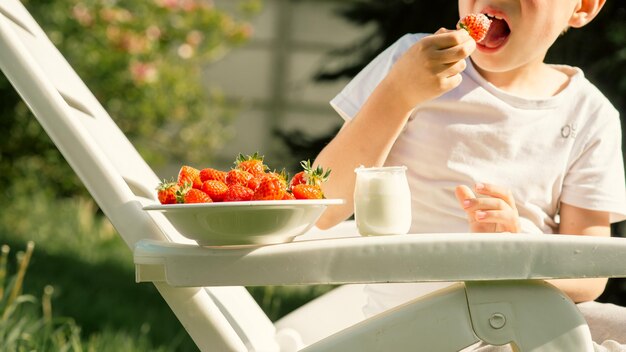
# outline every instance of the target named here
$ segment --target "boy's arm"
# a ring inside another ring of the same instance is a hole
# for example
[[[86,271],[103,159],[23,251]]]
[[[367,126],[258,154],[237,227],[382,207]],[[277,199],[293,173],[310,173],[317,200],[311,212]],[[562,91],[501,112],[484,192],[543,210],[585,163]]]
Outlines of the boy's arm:
[[[559,233],[564,234],[569,234],[610,237],[610,228],[609,213],[601,211],[594,211],[573,206],[565,203],[561,203]],[[589,279],[570,279],[550,280],[551,283],[566,293],[575,303],[596,300],[603,292],[607,282],[607,278],[591,278]]]
[[[333,171],[329,180],[322,185],[326,198],[340,198],[346,201],[345,205],[329,207],[315,225],[323,229],[331,227],[349,217],[353,211],[353,195],[355,183],[354,169],[361,165],[368,167],[382,166],[388,154],[407,121],[414,107],[420,103],[430,100],[458,86],[462,80],[460,74],[465,68],[465,60],[475,49],[475,43],[465,31],[450,31],[443,29],[433,35],[424,38],[407,50],[393,66],[389,73],[377,86],[354,118],[346,123],[332,141],[323,149],[314,162],[314,166],[320,165]]]
[[[345,122],[342,128],[334,138],[322,151],[315,160],[314,165],[321,165],[332,170],[329,180],[323,184],[324,195],[328,198],[340,198],[345,200],[345,204],[329,207],[318,221],[317,226],[323,229],[331,227],[349,217],[353,212],[353,195],[356,179],[354,170],[361,165],[372,167],[382,166],[393,144],[400,133],[410,114],[411,108],[394,101],[396,97],[387,89],[381,88],[386,84],[384,80],[370,97],[358,114],[353,120]]]

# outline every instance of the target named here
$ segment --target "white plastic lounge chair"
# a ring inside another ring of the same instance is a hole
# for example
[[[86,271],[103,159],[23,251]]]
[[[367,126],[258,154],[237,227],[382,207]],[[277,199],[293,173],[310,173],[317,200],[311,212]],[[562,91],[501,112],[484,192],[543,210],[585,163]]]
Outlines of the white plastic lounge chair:
[[[142,211],[143,204],[156,202],[153,187],[159,180],[18,0],[1,0],[0,5],[0,68],[27,104],[134,254],[137,282],[153,282],[201,351],[416,351],[457,351],[480,340],[493,344],[514,343],[520,351],[592,351],[589,330],[575,305],[559,291],[541,279],[585,277],[626,277],[626,239],[555,235],[550,236],[489,234],[426,234],[378,237],[350,237],[304,241],[245,249],[203,248],[180,236],[163,216]],[[418,282],[454,281],[458,283],[366,320],[358,313],[362,298],[359,286],[344,286],[294,312],[274,325],[243,287],[248,285],[357,284],[384,282]]]

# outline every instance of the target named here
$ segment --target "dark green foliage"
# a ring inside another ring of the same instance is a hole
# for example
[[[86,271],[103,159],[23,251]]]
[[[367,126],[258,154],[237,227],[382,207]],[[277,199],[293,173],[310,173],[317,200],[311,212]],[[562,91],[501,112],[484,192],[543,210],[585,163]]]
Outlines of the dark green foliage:
[[[458,12],[455,2],[443,1],[390,0],[386,1],[367,0],[351,1],[338,14],[357,25],[374,25],[376,29],[365,34],[363,39],[348,47],[330,53],[330,58],[346,63],[335,70],[329,70],[322,67],[316,78],[320,80],[332,80],[343,77],[353,77],[368,63],[383,50],[394,42],[404,34],[417,32],[432,33],[442,27],[453,28],[458,20]]]
[[[179,160],[197,163],[209,163],[216,149],[229,139],[228,126],[233,110],[218,92],[208,91],[201,80],[203,68],[230,48],[247,41],[251,31],[246,22],[213,6],[208,2],[194,2],[193,9],[180,8],[162,1],[145,1],[123,2],[99,0],[23,0],[24,4],[61,52],[146,160],[153,166]],[[5,189],[17,183],[27,193],[41,190],[62,197],[85,192],[72,171],[4,76],[0,72],[0,118],[3,138],[0,138],[0,181]],[[236,14],[243,19],[259,0],[240,0],[245,12]]]

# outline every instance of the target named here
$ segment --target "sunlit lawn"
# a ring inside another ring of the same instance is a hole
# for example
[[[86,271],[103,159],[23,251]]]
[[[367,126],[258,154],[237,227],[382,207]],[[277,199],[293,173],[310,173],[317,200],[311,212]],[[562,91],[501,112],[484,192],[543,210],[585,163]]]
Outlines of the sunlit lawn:
[[[25,248],[28,241],[34,241],[35,249],[25,278],[23,292],[39,296],[47,285],[53,286],[52,307],[53,316],[73,318],[80,329],[82,340],[106,339],[109,345],[118,343],[121,351],[137,351],[162,349],[168,351],[197,351],[197,348],[152,284],[136,284],[134,280],[134,269],[131,252],[107,220],[102,217],[91,199],[78,198],[55,201],[48,199],[43,195],[32,195],[28,199],[14,197],[5,204],[5,211],[0,214],[0,244],[8,244],[14,253]],[[256,287],[249,290],[273,321],[329,289],[329,287]],[[10,260],[10,270],[15,270],[14,260]],[[134,346],[128,345],[137,340]]]

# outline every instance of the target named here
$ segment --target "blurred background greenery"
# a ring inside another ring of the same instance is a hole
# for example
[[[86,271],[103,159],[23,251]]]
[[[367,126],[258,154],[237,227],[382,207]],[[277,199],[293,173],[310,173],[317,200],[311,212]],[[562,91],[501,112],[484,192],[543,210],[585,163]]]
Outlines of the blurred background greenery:
[[[111,0],[26,0],[22,1],[134,144],[160,175],[167,178],[181,162],[228,167],[237,152],[265,154],[271,167],[296,169],[300,160],[314,158],[342,123],[326,103],[355,74],[378,53],[406,32],[432,32],[443,26],[452,28],[458,16],[453,2],[397,0],[221,0],[158,0],[126,2]],[[0,201],[5,210],[0,213],[0,244],[5,244],[0,269],[0,335],[0,349],[10,351],[19,344],[40,350],[149,351],[196,351],[195,346],[152,285],[135,285],[132,256],[8,82],[0,74],[0,114],[3,136],[0,140]],[[567,31],[550,52],[546,61],[579,66],[625,116],[626,112],[626,5],[623,1],[609,0],[599,17],[585,29]],[[257,287],[249,289],[268,315],[274,320],[329,289],[329,287]],[[626,305],[626,288],[623,280],[612,280],[601,300]],[[614,225],[615,236],[624,236],[623,223]],[[31,239],[36,245],[33,253],[28,250]],[[18,277],[29,267],[22,284]],[[272,74],[265,82],[261,73]]]

